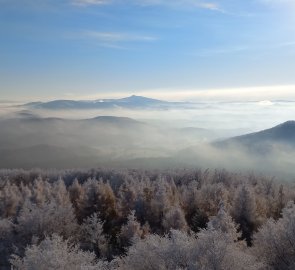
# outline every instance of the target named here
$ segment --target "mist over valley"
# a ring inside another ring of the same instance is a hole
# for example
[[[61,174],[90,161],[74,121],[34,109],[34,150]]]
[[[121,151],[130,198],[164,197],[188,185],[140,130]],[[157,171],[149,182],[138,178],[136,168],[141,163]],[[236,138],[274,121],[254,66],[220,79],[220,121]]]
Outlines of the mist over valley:
[[[278,101],[270,103],[252,102],[170,102],[138,96],[131,96],[125,98],[88,101],[59,100],[47,102],[36,102],[17,105],[13,104],[1,107],[0,153],[1,167],[6,168],[20,167],[25,168],[54,168],[95,167],[164,168],[177,167],[224,168],[240,171],[258,171],[262,173],[279,175],[283,173],[289,177],[293,177],[293,162],[295,130],[295,125],[293,121],[283,122],[284,114],[289,114],[294,110],[291,102]],[[283,106],[284,110],[277,116],[277,110]]]

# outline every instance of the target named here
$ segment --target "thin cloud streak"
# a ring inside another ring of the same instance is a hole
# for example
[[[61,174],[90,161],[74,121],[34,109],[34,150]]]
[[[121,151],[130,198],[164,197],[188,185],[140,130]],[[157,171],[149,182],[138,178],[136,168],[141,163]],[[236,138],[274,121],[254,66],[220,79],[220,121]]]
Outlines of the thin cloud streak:
[[[157,38],[150,36],[132,34],[117,32],[107,32],[89,31],[85,31],[81,34],[87,37],[92,38],[97,40],[100,41],[113,43],[120,42],[140,41],[144,41],[148,42],[157,40]]]
[[[83,6],[100,5],[104,5],[109,4],[113,1],[107,0],[73,0],[72,3],[74,5],[79,6]]]
[[[200,50],[199,52],[195,53],[191,54],[195,56],[205,57],[219,55],[233,54],[240,53],[250,50],[250,48],[246,46],[234,46],[236,47],[220,48],[210,49]]]
[[[224,12],[224,10],[222,9],[218,3],[214,2],[200,1],[186,0],[178,1],[180,0],[173,0],[169,1],[165,0],[126,0],[124,4],[130,4],[142,6],[156,6],[177,7],[192,7],[214,11],[220,12]],[[88,6],[99,5],[116,4],[120,4],[120,0],[72,0],[72,4],[74,5],[87,7]]]
[[[196,5],[194,6],[204,9],[206,9],[219,12],[226,13],[226,11],[221,8],[219,4],[211,2],[198,2],[194,4]]]
[[[125,45],[127,44],[134,43],[147,43],[156,41],[158,38],[154,36],[131,33],[119,32],[108,32],[88,30],[84,30],[77,33],[64,35],[66,39],[67,38],[81,40],[88,40],[95,43],[100,46],[109,48],[118,49],[126,49]]]

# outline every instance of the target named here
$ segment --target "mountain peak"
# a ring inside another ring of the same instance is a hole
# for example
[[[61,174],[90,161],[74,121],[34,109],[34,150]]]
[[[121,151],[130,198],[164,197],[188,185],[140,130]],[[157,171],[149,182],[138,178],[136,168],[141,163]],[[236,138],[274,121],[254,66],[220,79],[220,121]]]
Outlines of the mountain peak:
[[[121,102],[128,103],[140,106],[140,105],[144,105],[151,104],[153,105],[158,104],[165,103],[167,102],[155,99],[142,96],[134,95],[130,95],[132,96],[126,97],[118,100],[116,101]]]

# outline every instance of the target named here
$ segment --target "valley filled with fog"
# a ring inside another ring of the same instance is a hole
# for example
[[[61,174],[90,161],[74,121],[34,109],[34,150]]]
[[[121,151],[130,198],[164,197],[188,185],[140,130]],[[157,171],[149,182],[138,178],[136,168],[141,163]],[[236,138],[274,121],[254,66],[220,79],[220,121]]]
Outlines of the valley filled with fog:
[[[64,106],[59,108],[55,106],[51,108],[21,103],[4,102],[0,104],[0,114],[1,118],[8,117],[12,117],[14,111],[18,116],[18,113],[31,113],[37,116],[44,117],[53,117],[69,119],[82,119],[93,118],[99,116],[107,116],[128,117],[137,120],[162,125],[182,128],[191,127],[203,128],[213,130],[230,131],[226,134],[231,136],[237,133],[241,133],[257,131],[271,127],[286,121],[291,120],[295,112],[295,102],[286,100],[272,101],[265,100],[263,101],[232,101],[228,102],[222,101],[204,101],[196,102],[195,100],[190,102],[169,102],[168,106],[166,101],[158,106],[152,106],[146,103],[132,107],[127,107],[114,106],[106,108],[99,108],[95,109],[91,108],[68,107]]]
[[[15,167],[28,168],[38,167],[43,168],[49,168],[100,167],[155,168],[185,167],[216,168],[225,168],[233,170],[254,171],[282,176],[293,177],[292,169],[294,165],[292,157],[294,150],[295,124],[291,122],[284,123],[291,119],[295,112],[294,102],[284,101],[238,102],[169,102],[138,96],[131,96],[126,98],[89,101],[58,100],[49,102],[38,102],[22,104],[4,102],[0,104],[1,117],[0,144],[0,163],[2,168],[11,168]],[[265,134],[255,133],[269,128],[274,128]],[[251,134],[245,139],[236,136]]]

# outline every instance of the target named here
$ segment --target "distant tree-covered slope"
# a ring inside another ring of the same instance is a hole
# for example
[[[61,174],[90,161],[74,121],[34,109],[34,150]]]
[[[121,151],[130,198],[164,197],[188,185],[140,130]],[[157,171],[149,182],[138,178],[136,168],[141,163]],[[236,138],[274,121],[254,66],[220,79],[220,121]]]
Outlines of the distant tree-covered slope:
[[[253,133],[231,138],[227,140],[221,141],[216,143],[216,145],[221,146],[227,146],[235,144],[239,144],[248,147],[250,147],[269,144],[283,144],[290,147],[295,147],[295,121],[288,121],[283,123],[269,129]]]

